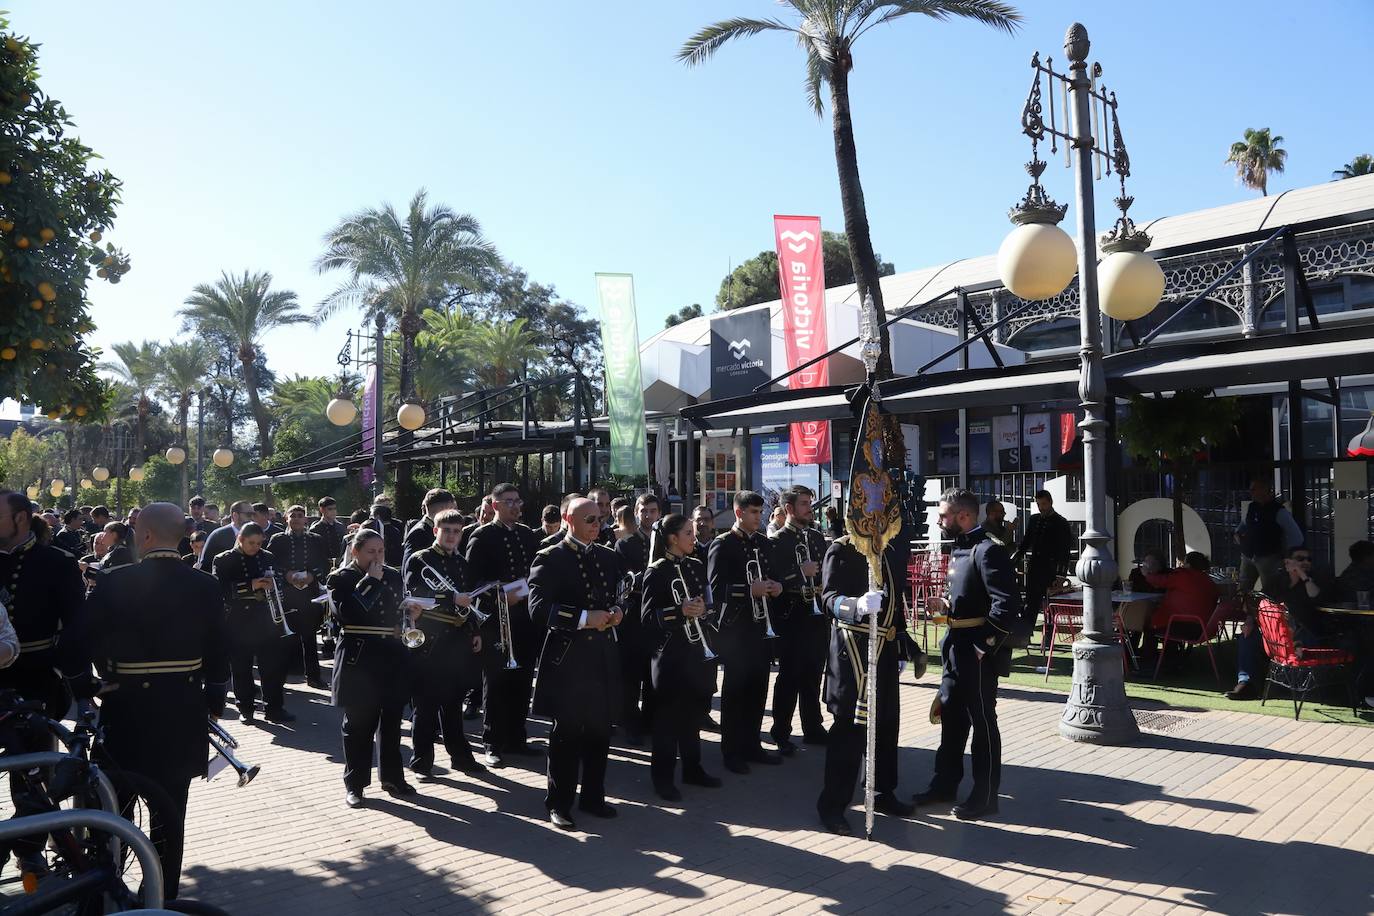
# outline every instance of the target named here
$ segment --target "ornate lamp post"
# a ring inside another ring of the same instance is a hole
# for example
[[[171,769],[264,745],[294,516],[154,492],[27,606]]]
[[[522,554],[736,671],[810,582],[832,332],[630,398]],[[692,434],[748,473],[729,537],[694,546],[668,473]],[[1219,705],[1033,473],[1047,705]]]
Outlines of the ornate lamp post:
[[[363,348],[366,335],[359,331],[348,331],[345,345],[339,353],[337,359],[345,376],[349,368],[356,367],[361,371],[365,366],[374,369],[370,404],[365,405],[363,424],[366,437],[369,421],[372,425],[372,472],[374,489],[379,493],[383,487],[384,466],[381,429],[384,400],[383,391],[385,332],[386,316],[380,312],[376,315],[371,358],[364,355]],[[347,426],[356,418],[357,409],[341,378],[340,387],[336,396],[327,405],[326,416],[334,425]],[[423,405],[414,399],[400,403],[396,416],[398,425],[407,432],[419,429],[426,422],[426,412]],[[363,448],[369,444],[364,440]]]
[[[1151,239],[1135,228],[1126,212],[1133,200],[1124,190],[1131,169],[1118,124],[1116,96],[1099,83],[1101,65],[1088,66],[1089,40],[1085,27],[1074,22],[1065,38],[1069,73],[1055,72],[1051,59],[1032,56],[1033,82],[1022,116],[1023,132],[1032,140],[1032,162],[1026,165],[1033,182],[1025,197],[1010,213],[1017,227],[999,250],[998,269],[1009,290],[1023,299],[1048,299],[1066,288],[1073,274],[1068,256],[1074,242],[1057,225],[1067,209],[1049,199],[1038,182],[1047,164],[1038,159],[1038,144],[1049,134],[1052,153],[1061,139],[1075,160],[1080,310],[1080,382],[1087,523],[1076,573],[1085,586],[1083,631],[1073,647],[1074,665],[1072,689],[1058,730],[1070,740],[1108,744],[1130,743],[1140,734],[1125,697],[1120,648],[1115,642],[1110,590],[1118,569],[1109,545],[1106,512],[1107,395],[1103,365],[1102,312],[1124,321],[1144,316],[1157,304],[1165,286],[1162,271],[1145,252]],[[1100,178],[1104,165],[1108,176],[1115,167],[1123,189],[1116,202],[1122,214],[1101,247],[1109,254],[1099,269],[1096,256],[1094,173]],[[1071,122],[1062,130],[1055,120],[1055,91],[1060,91],[1062,116]],[[1097,135],[1111,129],[1111,150]],[[1048,79],[1048,101],[1042,94],[1042,74]]]

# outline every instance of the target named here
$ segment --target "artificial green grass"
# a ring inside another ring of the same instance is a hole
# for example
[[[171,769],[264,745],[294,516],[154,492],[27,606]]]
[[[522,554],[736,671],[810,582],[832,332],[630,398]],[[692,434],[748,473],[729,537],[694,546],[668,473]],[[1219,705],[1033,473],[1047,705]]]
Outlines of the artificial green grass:
[[[1213,646],[1223,686],[1218,687],[1205,649],[1199,646],[1188,651],[1170,671],[1171,659],[1166,659],[1157,681],[1153,679],[1153,668],[1127,674],[1126,691],[1135,709],[1222,710],[1293,718],[1293,704],[1287,691],[1277,686],[1271,687],[1268,701],[1262,706],[1260,700],[1229,700],[1223,693],[1235,684],[1235,645],[1231,639]],[[1053,667],[1047,681],[1044,674],[1034,671],[1044,658],[1038,651],[1017,650],[1013,660],[1012,675],[1004,683],[1047,689],[1067,695],[1071,686],[1072,660],[1069,646],[1056,647]],[[1338,683],[1311,693],[1302,708],[1301,720],[1329,722],[1374,727],[1374,710],[1364,708],[1356,713],[1349,707],[1345,684]],[[1257,683],[1261,695],[1265,686],[1262,681]],[[1031,642],[1038,647],[1038,632]]]

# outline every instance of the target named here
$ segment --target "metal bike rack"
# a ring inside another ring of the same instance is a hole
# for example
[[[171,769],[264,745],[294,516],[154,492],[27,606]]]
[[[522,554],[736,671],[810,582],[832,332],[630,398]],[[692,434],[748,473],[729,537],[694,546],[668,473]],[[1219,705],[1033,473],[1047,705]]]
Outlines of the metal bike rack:
[[[75,809],[31,815],[0,822],[0,841],[73,828],[88,828],[103,831],[119,837],[132,849],[139,862],[143,875],[142,893],[144,909],[160,912],[163,901],[163,880],[158,855],[150,840],[130,822],[119,816],[108,812],[88,809]],[[13,758],[4,758],[2,762],[7,764],[25,757],[62,756],[58,755],[21,755]]]

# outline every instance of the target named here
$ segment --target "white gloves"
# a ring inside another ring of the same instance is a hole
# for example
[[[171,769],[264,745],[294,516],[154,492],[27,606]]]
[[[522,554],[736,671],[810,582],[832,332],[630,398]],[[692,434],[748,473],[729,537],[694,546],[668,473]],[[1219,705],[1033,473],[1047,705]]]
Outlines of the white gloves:
[[[857,619],[863,619],[880,611],[883,599],[883,593],[879,591],[869,591],[855,599],[855,615]]]

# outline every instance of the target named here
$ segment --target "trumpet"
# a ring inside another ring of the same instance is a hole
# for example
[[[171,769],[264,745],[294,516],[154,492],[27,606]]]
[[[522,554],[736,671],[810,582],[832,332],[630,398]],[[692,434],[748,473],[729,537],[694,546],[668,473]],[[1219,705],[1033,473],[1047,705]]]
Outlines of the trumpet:
[[[506,657],[505,669],[512,670],[519,668],[519,664],[514,655],[514,650],[508,598],[504,584],[495,583],[499,634],[500,640],[497,647],[502,649]]]
[[[751,603],[754,621],[765,621],[765,638],[775,638],[776,634],[771,624],[771,613],[767,595],[755,597],[751,595]],[[754,559],[747,561],[745,565],[747,583],[751,586],[756,582],[764,579],[759,552],[756,548],[754,552]]]
[[[801,533],[799,542],[795,546],[795,556],[799,568],[803,565],[812,561],[809,548],[809,544],[806,538],[805,531]],[[815,580],[809,576],[804,578],[806,583],[805,593],[809,593],[812,603],[812,616],[818,616],[822,614],[816,595]]]
[[[239,743],[214,718],[207,718],[208,740],[214,751],[225,759],[227,763],[238,774],[237,787],[244,787],[256,777],[262,768],[257,765],[250,766],[238,760],[232,751],[238,749]]]
[[[684,621],[684,629],[688,642],[694,644],[701,644],[705,660],[712,660],[717,657],[707,642],[704,629],[699,618],[686,617]],[[675,603],[680,606],[694,599],[679,566],[677,575],[671,582],[671,592]]]
[[[406,648],[411,649],[416,649],[424,645],[426,638],[426,633],[413,625],[408,613],[404,617],[401,635],[401,639]]]
[[[272,622],[282,628],[282,636],[294,636],[294,632],[290,627],[286,617],[286,611],[281,593],[273,570],[269,569],[265,571],[265,576],[269,581],[266,595]]]
[[[442,572],[422,558],[420,574],[422,580],[428,588],[437,593],[446,592],[456,595],[463,594]],[[456,611],[461,620],[466,620],[469,614],[474,615],[478,624],[484,623],[489,615],[482,612],[474,604],[467,608],[454,606]],[[474,598],[493,587],[497,583],[491,582],[467,594],[470,598]]]

